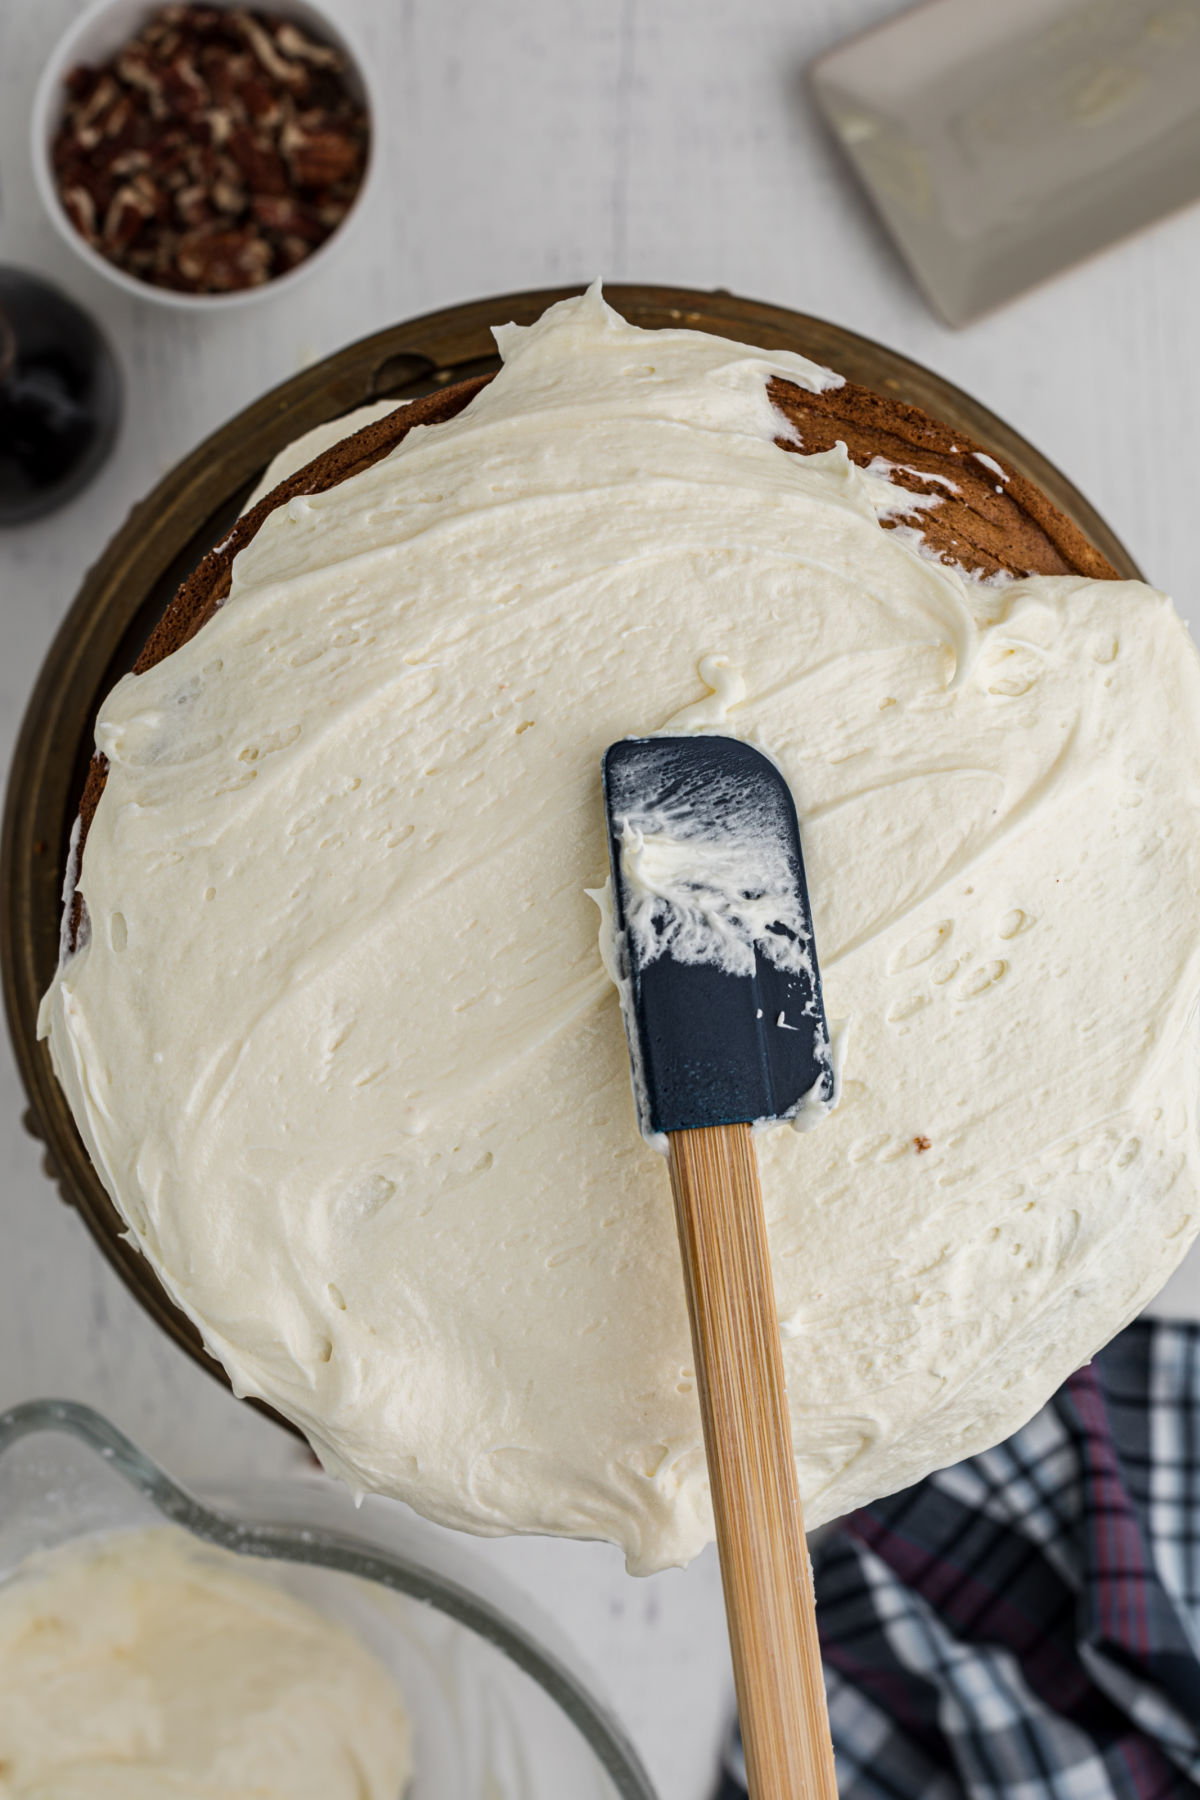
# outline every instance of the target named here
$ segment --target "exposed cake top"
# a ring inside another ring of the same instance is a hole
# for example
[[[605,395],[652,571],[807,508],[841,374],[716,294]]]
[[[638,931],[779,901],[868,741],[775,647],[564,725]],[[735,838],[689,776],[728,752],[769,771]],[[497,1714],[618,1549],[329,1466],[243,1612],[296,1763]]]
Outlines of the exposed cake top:
[[[778,447],[794,429],[771,395],[839,397],[826,370],[694,332],[633,329],[593,294],[498,334],[505,368],[453,421],[412,431],[387,457],[325,492],[289,497],[237,556],[229,599],[187,645],[112,692],[97,725],[109,766],[79,874],[91,933],[47,993],[42,1022],[81,1131],[133,1235],[235,1381],[301,1423],[330,1467],[453,1525],[612,1538],[638,1570],[688,1558],[712,1530],[667,1170],[637,1134],[617,999],[601,967],[592,901],[607,866],[598,761],[615,737],[661,729],[716,729],[763,743],[786,772],[798,804],[827,1008],[844,1050],[842,1105],[813,1134],[767,1133],[760,1155],[803,1497],[812,1524],[999,1439],[1156,1291],[1195,1233],[1200,846],[1200,663],[1169,600],[1142,585],[1061,575],[981,583],[925,555],[913,530],[891,531],[899,490],[834,447],[805,456]],[[915,478],[906,517],[936,516],[940,483]]]

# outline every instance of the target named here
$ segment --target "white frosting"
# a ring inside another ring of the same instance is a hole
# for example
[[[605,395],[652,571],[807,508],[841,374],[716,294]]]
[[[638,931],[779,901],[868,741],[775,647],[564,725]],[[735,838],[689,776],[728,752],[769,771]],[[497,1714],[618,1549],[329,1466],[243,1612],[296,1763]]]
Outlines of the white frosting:
[[[609,742],[686,721],[768,744],[797,797],[827,1009],[847,1044],[842,1105],[812,1133],[766,1132],[759,1144],[803,1500],[813,1524],[1006,1435],[1149,1298],[1182,1256],[1198,1225],[1195,1003],[1200,983],[1200,662],[1170,601],[1142,585],[1072,578],[968,582],[877,522],[896,492],[843,454],[783,454],[766,386],[772,372],[814,388],[834,378],[802,361],[683,331],[638,332],[591,295],[498,334],[506,368],[455,421],[419,431],[353,481],[275,512],[236,563],[231,599],[189,646],[108,697],[96,733],[111,770],[81,861],[91,940],[59,970],[42,1023],[82,1134],[133,1236],[243,1393],[261,1394],[305,1428],[328,1466],[452,1525],[610,1537],[639,1571],[692,1556],[712,1523],[666,1168],[637,1134],[619,1006],[600,961],[590,900],[608,864],[598,767]]]
[[[390,414],[406,403],[392,399],[370,403],[354,410],[351,414],[311,427],[276,456],[244,504],[243,511],[248,511],[285,479],[354,432]]]
[[[613,794],[614,828],[619,835],[621,884],[625,899],[625,928],[643,965],[666,953],[681,964],[708,964],[736,976],[753,976],[759,946],[779,968],[813,975],[809,927],[792,872],[787,819],[776,814],[749,815],[736,784],[716,784],[704,796],[710,811],[635,813],[633,797]]]
[[[59,1796],[64,1800],[166,1800],[169,1796],[245,1800],[251,1795],[286,1795],[289,1800],[398,1800],[411,1773],[410,1726],[391,1677],[353,1635],[263,1578],[249,1575],[234,1558],[201,1546],[172,1528],[153,1528],[73,1544],[29,1558],[0,1588],[0,1792],[14,1800]]]

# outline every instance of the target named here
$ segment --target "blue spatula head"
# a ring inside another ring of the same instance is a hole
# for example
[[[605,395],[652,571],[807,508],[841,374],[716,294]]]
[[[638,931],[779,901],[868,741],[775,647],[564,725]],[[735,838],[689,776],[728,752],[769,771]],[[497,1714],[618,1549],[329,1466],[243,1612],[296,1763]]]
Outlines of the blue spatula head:
[[[618,971],[642,1129],[655,1134],[733,1123],[818,1118],[832,1102],[834,1080],[795,807],[786,781],[771,760],[743,742],[718,736],[629,738],[612,745],[603,759],[603,782],[609,830]]]

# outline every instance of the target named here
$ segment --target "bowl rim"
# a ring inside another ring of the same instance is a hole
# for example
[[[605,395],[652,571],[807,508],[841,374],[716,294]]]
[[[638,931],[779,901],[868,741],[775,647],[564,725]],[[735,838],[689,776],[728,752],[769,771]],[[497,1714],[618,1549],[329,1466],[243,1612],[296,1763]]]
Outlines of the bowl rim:
[[[612,1781],[619,1800],[657,1800],[656,1791],[638,1753],[616,1717],[560,1658],[540,1643],[533,1633],[492,1601],[460,1581],[368,1535],[355,1535],[318,1523],[284,1523],[243,1519],[199,1499],[97,1409],[80,1402],[50,1398],[25,1401],[0,1413],[0,1459],[19,1442],[40,1432],[69,1435],[118,1475],[166,1520],[204,1543],[245,1558],[321,1567],[363,1580],[431,1606],[476,1633],[537,1683],[580,1733]]]
[[[123,13],[149,18],[164,0],[93,0],[57,40],[42,67],[34,92],[29,127],[29,151],[35,186],[44,211],[59,234],[88,267],[131,296],[183,312],[214,314],[273,297],[303,281],[361,216],[366,199],[375,189],[379,170],[378,127],[381,111],[367,56],[353,31],[314,0],[272,0],[273,9],[317,30],[347,57],[350,81],[360,89],[367,114],[369,134],[363,177],[345,216],[324,241],[292,269],[261,284],[224,293],[193,294],[162,287],[128,274],[90,245],[72,223],[61,202],[49,154],[52,137],[62,110],[61,98],[65,73],[81,59],[80,47],[108,15]],[[225,11],[237,7],[240,0],[205,0]]]
[[[15,1058],[28,1101],[24,1124],[45,1146],[44,1169],[64,1200],[79,1212],[94,1242],[144,1309],[182,1349],[225,1386],[232,1385],[190,1319],[172,1302],[126,1231],[83,1146],[35,1027],[41,997],[56,965],[66,847],[82,788],[75,766],[90,750],[97,706],[141,646],[131,636],[139,622],[154,623],[180,580],[225,533],[271,458],[308,429],[378,398],[409,399],[499,366],[490,328],[503,318],[529,325],[551,304],[584,291],[582,285],[485,298],[428,314],[368,336],[284,381],[230,419],[166,474],[117,531],[85,577],[42,662],[14,745],[0,840],[0,975]],[[797,350],[876,391],[916,406],[962,431],[1034,481],[1126,578],[1142,579],[1137,564],[1097,511],[1054,465],[994,413],[919,363],[825,320],[721,291],[613,284],[605,295],[632,322],[646,327],[702,329],[762,348]],[[248,1403],[298,1435],[297,1428],[254,1397]]]

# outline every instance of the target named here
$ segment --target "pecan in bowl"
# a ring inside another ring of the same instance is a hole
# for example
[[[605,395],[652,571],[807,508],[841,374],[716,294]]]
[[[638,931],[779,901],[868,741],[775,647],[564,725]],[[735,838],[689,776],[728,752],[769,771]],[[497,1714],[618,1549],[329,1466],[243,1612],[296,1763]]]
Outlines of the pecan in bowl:
[[[221,296],[261,287],[299,267],[336,231],[354,203],[364,180],[370,147],[370,121],[347,54],[287,17],[230,6],[173,4],[156,9],[139,32],[102,60],[74,63],[63,78],[58,121],[47,150],[60,210],[89,249],[129,279],[182,296]]]

